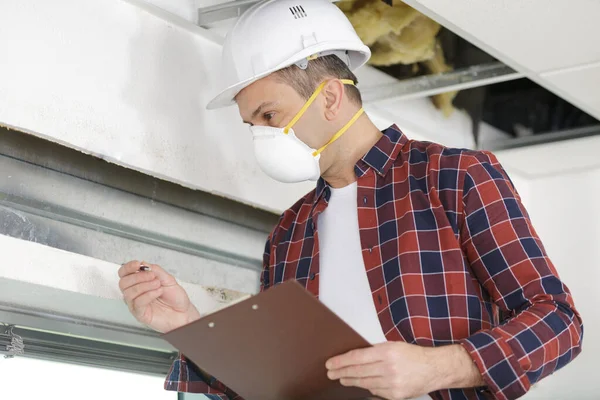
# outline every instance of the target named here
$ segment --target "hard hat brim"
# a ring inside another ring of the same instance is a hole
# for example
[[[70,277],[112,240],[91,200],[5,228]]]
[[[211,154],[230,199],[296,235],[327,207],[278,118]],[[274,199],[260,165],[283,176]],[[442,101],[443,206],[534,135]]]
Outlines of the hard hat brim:
[[[347,50],[353,53],[353,63],[348,67],[353,71],[366,63],[370,57],[371,53],[369,47],[361,43],[358,47],[355,43],[339,42],[335,47],[330,42],[326,46],[320,45],[312,46],[295,55],[291,59],[287,60],[275,67],[267,70],[246,80],[237,83],[228,87],[220,93],[207,104],[206,109],[212,110],[233,105],[235,104],[235,97],[245,88],[257,81],[277,71],[290,66],[314,54],[318,54],[323,51],[334,49],[342,49]]]
[[[211,110],[231,106],[236,104],[235,97],[245,88],[249,86],[255,82],[265,77],[278,70],[280,68],[275,68],[275,69],[267,71],[250,79],[238,83],[229,87],[220,93],[207,104],[206,109]]]

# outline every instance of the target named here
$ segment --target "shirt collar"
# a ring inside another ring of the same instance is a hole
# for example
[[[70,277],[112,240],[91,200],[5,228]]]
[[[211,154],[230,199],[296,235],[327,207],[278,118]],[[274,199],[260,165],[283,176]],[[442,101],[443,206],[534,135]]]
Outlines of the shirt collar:
[[[355,166],[355,171],[357,178],[361,178],[367,172],[369,168],[373,168],[380,176],[385,176],[398,156],[402,148],[408,141],[408,139],[395,124],[382,131],[383,136],[380,139]],[[318,201],[320,199],[328,185],[323,178],[320,178],[317,183],[315,200]]]
[[[358,178],[362,177],[367,171],[369,167],[374,169],[380,176],[385,176],[398,156],[403,146],[408,142],[407,138],[396,125],[393,125],[382,132],[383,136],[369,151],[362,159],[358,161],[355,167],[356,174]]]

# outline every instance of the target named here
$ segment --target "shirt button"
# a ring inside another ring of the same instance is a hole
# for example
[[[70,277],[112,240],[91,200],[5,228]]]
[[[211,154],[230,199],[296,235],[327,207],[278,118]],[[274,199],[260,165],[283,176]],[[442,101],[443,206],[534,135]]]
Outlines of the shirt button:
[[[379,304],[382,304],[382,299],[381,295],[378,295],[378,298]]]
[[[363,199],[363,203],[366,205],[368,202],[368,200],[366,196],[364,196]]]
[[[315,279],[315,273],[311,273],[310,275],[310,279],[311,281]]]
[[[373,252],[373,248],[371,246],[369,249],[369,253],[372,253]]]

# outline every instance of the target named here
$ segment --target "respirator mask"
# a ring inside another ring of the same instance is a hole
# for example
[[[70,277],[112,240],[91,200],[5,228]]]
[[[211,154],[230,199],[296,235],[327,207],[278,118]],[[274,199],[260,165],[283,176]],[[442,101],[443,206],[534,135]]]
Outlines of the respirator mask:
[[[350,128],[362,114],[364,111],[362,107],[346,125],[335,134],[325,145],[318,149],[313,149],[297,138],[292,128],[306,111],[322,90],[327,82],[323,81],[292,120],[283,128],[264,126],[249,126],[253,137],[255,155],[258,163],[263,172],[275,180],[286,183],[293,183],[318,180],[321,174],[319,163],[321,153],[332,143]],[[352,80],[340,80],[345,84],[354,85]]]

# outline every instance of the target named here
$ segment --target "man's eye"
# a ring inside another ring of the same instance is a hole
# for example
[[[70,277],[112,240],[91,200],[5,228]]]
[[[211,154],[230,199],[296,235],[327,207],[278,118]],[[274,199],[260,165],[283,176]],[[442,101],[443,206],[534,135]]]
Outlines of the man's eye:
[[[263,116],[263,117],[266,121],[270,121],[274,116],[274,113],[265,113]]]

